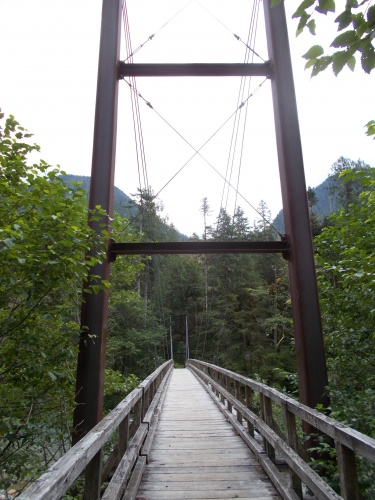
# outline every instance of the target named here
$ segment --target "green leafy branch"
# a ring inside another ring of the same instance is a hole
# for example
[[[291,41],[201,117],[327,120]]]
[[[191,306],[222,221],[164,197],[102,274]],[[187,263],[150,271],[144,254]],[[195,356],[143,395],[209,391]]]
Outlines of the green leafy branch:
[[[312,76],[316,75],[331,66],[336,77],[346,65],[353,71],[356,64],[356,54],[360,55],[362,68],[368,74],[375,68],[375,50],[373,44],[375,36],[375,5],[369,5],[373,0],[364,0],[360,3],[356,0],[347,0],[345,8],[335,19],[339,33],[329,46],[340,50],[328,55],[321,45],[313,45],[303,56],[307,60],[305,68],[312,68]],[[316,13],[326,15],[330,12],[336,13],[336,2],[332,0],[304,0],[293,14],[293,18],[299,19],[297,30],[297,36],[307,28],[312,35],[316,35],[316,21],[314,17]]]

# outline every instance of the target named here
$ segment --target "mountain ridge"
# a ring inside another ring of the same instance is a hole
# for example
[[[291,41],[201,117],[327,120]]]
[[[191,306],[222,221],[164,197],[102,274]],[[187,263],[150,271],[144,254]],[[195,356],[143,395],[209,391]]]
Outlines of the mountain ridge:
[[[316,196],[316,203],[313,208],[313,212],[318,218],[320,222],[323,222],[328,216],[337,211],[340,207],[336,196],[330,193],[329,190],[333,183],[333,176],[328,176],[323,182],[316,187],[312,188]],[[273,224],[279,232],[284,233],[285,229],[283,215],[283,209],[281,209],[274,219]]]
[[[121,216],[130,220],[136,218],[139,212],[139,207],[135,201],[115,185],[114,190],[114,210]],[[86,176],[71,174],[66,174],[61,176],[66,183],[80,183],[80,185],[86,192],[87,200],[89,197],[91,177],[90,176]],[[169,236],[173,236],[170,232],[176,232],[175,237],[172,241],[184,241],[189,240],[187,236],[176,229],[173,224],[169,224],[161,219],[161,224],[165,225],[166,232]]]

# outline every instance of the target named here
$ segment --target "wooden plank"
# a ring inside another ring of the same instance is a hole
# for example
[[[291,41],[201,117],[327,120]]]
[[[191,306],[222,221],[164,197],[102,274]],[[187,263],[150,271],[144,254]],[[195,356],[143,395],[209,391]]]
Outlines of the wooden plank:
[[[130,411],[132,407],[142,396],[142,390],[136,388],[108,415],[88,433],[30,487],[21,494],[18,498],[24,500],[58,500],[67,490],[85,468],[91,460],[100,450],[125,417]]]
[[[102,497],[102,500],[120,500],[125,490],[126,484],[131,474],[132,469],[137,461],[140,449],[144,441],[148,431],[148,425],[141,423],[133,439],[125,454],[121,460],[115,472]]]
[[[135,500],[137,493],[144,471],[146,467],[146,457],[139,457],[133,471],[127,487],[124,495],[123,500]]]
[[[284,414],[284,421],[286,425],[287,441],[289,446],[296,452],[298,452],[298,437],[296,428],[296,424],[295,415],[285,409]],[[298,495],[301,499],[303,497],[301,480],[298,476],[293,470],[289,468],[289,471],[291,483],[294,490]]]
[[[84,498],[96,500],[100,500],[100,492],[102,468],[102,450],[100,450],[87,466],[85,470]]]
[[[198,413],[197,415],[191,414],[184,415],[184,413],[180,412],[173,416],[173,413],[163,416],[159,417],[161,422],[171,421],[176,422],[181,421],[185,422],[186,421],[192,421],[196,422],[205,421],[207,420],[207,416],[211,416],[212,418],[211,419],[213,422],[218,421],[223,421],[223,419],[218,418],[218,416],[214,413],[213,413],[206,415],[203,413]]]
[[[270,492],[274,490],[269,478],[262,479],[251,478],[251,481],[247,480],[238,480],[234,481],[230,478],[227,480],[207,480],[207,481],[194,478],[194,480],[188,481],[174,481],[173,479],[170,481],[157,481],[153,480],[149,481],[142,480],[142,490],[150,492],[157,491],[204,491],[227,491],[232,489],[243,490],[248,490],[250,487],[255,490],[262,490],[266,489]],[[267,481],[270,484],[266,484]]]
[[[188,461],[195,460],[201,457],[203,458],[207,457],[208,452],[207,448],[205,449],[196,449],[192,448],[180,450],[175,450],[170,448],[169,450],[151,450],[150,456],[150,460],[154,459],[154,455],[163,460],[171,460],[176,459],[183,458]],[[232,449],[220,448],[216,448],[214,452],[211,448],[208,453],[212,456],[213,454],[218,455],[217,460],[223,460],[228,458],[225,456],[234,456],[237,458],[251,458],[252,454],[251,450],[247,449],[247,447],[240,448]]]
[[[173,474],[175,473],[188,475],[204,473],[209,474],[209,473],[224,474],[229,473],[234,474],[244,472],[251,472],[254,467],[258,467],[258,470],[262,470],[259,465],[259,462],[255,459],[251,460],[246,460],[246,464],[238,465],[227,465],[221,466],[217,465],[209,466],[204,466],[204,467],[196,465],[181,467],[177,465],[168,466],[160,466],[148,467],[144,475],[161,474]]]
[[[359,490],[357,476],[357,471],[356,458],[354,452],[343,445],[336,443],[336,447],[339,467],[340,486],[341,496],[347,500],[359,500],[361,496]]]
[[[297,453],[280,438],[268,425],[239,402],[224,389],[220,387],[220,390],[226,399],[230,401],[236,409],[241,411],[246,418],[250,418],[256,428],[262,435],[283,457],[290,467],[294,471],[319,499],[336,500],[340,499],[340,497],[299,457]],[[233,415],[230,414],[212,393],[212,397],[222,411],[226,413],[232,424],[236,427],[243,438],[251,442],[250,438],[244,436],[241,429],[234,420]],[[207,376],[192,366],[192,370],[195,375],[206,380]],[[277,475],[273,476],[272,469],[268,468],[267,473],[271,474],[271,478],[275,477],[275,480],[280,481]],[[217,389],[215,382],[211,380],[209,383]],[[204,383],[203,388],[208,386]],[[211,391],[208,387],[206,391]]]
[[[193,438],[193,439],[198,437],[204,439],[204,438],[217,437],[217,438],[226,437],[236,436],[237,435],[232,428],[228,429],[225,426],[224,430],[212,430],[207,429],[206,431],[195,431],[182,429],[170,430],[162,430],[158,429],[158,435],[160,438],[181,439],[181,440]]]
[[[169,385],[162,412],[159,416],[157,430],[149,457],[149,461],[136,498],[158,499],[209,498],[261,498],[274,499],[277,494],[271,483],[259,466],[253,454],[228,423],[226,418],[217,409],[209,396],[192,374],[186,370],[175,370]]]
[[[151,449],[153,443],[156,430],[158,421],[158,417],[159,416],[155,415],[151,423],[148,434],[145,441],[144,445],[143,445],[141,450],[140,455],[145,457],[147,462],[149,461],[149,457]]]
[[[142,422],[151,424],[150,423],[161,400],[163,397],[164,392],[168,384],[170,374],[173,368],[171,364],[166,375],[160,383],[160,385],[156,392],[156,393],[143,418]]]
[[[113,410],[99,423],[89,432],[44,474],[39,479],[20,495],[20,499],[30,500],[34,499],[39,500],[50,500],[59,499],[67,490],[92,460],[99,453],[103,446],[122,423],[126,426],[126,419],[133,407],[141,402],[144,390],[165,374],[174,366],[171,360],[166,362],[154,371],[146,380],[144,384],[134,390]],[[96,475],[100,475],[100,467],[96,467]],[[127,432],[120,430],[122,437]],[[94,493],[90,492],[90,496],[94,497]],[[108,469],[112,466],[110,462]]]
[[[153,449],[155,450],[170,449],[173,445],[173,449],[196,449],[194,450],[203,449],[206,451],[209,446],[209,449],[219,449],[224,447],[227,449],[236,449],[238,448],[243,449],[243,443],[239,441],[237,435],[232,437],[224,437],[217,440],[210,439],[204,438],[186,438],[180,439],[174,443],[175,442],[171,442],[171,438],[161,438],[159,437],[154,440]]]
[[[148,471],[144,475],[144,484],[147,484],[151,482],[185,482],[190,481],[189,476],[194,475],[194,481],[202,482],[213,481],[222,481],[225,476],[222,472],[207,472],[203,466],[200,470],[193,469],[195,471],[189,474],[180,471],[172,473],[173,472],[165,473],[161,472],[153,473]],[[259,465],[257,470],[254,465],[253,470],[247,470],[240,472],[231,472],[230,477],[230,481],[225,482],[238,481],[248,482],[250,480],[258,480],[264,481],[267,477],[264,472],[260,475]]]
[[[356,452],[375,463],[375,439],[365,435],[345,425],[340,423],[318,411],[303,404],[287,396],[272,388],[231,371],[200,361],[199,365],[206,368],[213,367],[220,373],[229,379],[240,382],[244,385],[249,387],[257,393],[261,393],[265,395],[280,406],[286,409],[319,430]],[[188,360],[187,366],[198,366],[197,360]]]
[[[152,491],[152,500],[181,500],[186,499],[197,500],[203,499],[208,500],[212,499],[218,500],[227,499],[260,500],[274,500],[278,497],[272,492],[251,488],[244,490],[232,489],[224,491],[192,491],[188,490],[180,491]],[[138,500],[151,500],[148,491],[143,491],[142,487],[138,490],[137,497]]]
[[[263,449],[258,442],[254,439],[252,435],[247,433],[235,418],[233,414],[217,399],[213,399],[216,404],[221,411],[228,416],[228,419],[244,441],[254,453],[267,474],[271,479],[274,485],[284,500],[298,500],[298,496],[296,494],[286,481],[285,477],[281,475],[281,474],[275,465],[265,453]],[[204,386],[208,392],[210,389],[204,385]]]
[[[201,467],[212,466],[225,467],[226,465],[235,466],[240,466],[244,465],[246,466],[253,465],[258,462],[254,459],[244,458],[239,458],[235,456],[230,456],[230,460],[216,456],[212,457],[207,457],[201,456],[197,458],[193,458],[189,460],[186,456],[182,458],[175,457],[169,460],[164,457],[162,459],[158,457],[153,458],[149,458],[149,462],[147,467],[156,467],[165,466],[166,468],[171,467]]]

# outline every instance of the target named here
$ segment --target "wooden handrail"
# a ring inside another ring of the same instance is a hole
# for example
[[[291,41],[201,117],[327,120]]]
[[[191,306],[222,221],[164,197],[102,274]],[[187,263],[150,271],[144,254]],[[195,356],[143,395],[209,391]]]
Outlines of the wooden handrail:
[[[128,467],[125,478],[125,484],[120,485],[121,492],[125,490],[126,482],[130,475],[139,455],[142,445],[148,434],[153,413],[157,407],[156,403],[159,398],[169,376],[173,367],[173,360],[166,362],[158,368],[135,389],[113,410],[37,480],[17,498],[21,500],[57,500],[64,494],[97,455],[102,451],[104,446],[117,430],[119,437],[116,448],[117,452],[117,461],[110,455],[111,466],[106,475],[101,474],[101,484],[105,481],[109,472],[117,465],[122,463],[125,457],[131,456],[127,463]],[[133,433],[132,439],[128,439],[131,432],[130,414],[134,413],[133,420],[137,427],[132,429]],[[86,476],[86,482],[90,483],[90,477]],[[139,411],[139,418],[134,415]],[[102,469],[106,469],[105,462]],[[90,499],[97,500],[91,496]]]
[[[355,500],[359,499],[359,491],[356,470],[356,460],[355,453],[375,463],[375,440],[289,397],[270,387],[241,375],[208,363],[196,360],[188,360],[186,366],[191,369],[193,373],[203,381],[211,395],[216,394],[216,401],[222,411],[232,414],[232,408],[237,412],[237,419],[229,418],[262,463],[261,453],[257,452],[253,437],[254,429],[262,436],[267,457],[273,459],[275,449],[289,465],[292,486],[298,497],[302,496],[301,482],[311,489],[317,498]],[[318,430],[334,440],[338,456],[338,464],[340,479],[341,497],[336,494],[308,465],[298,453],[299,448],[296,427],[296,417],[302,421],[309,423]],[[272,403],[276,404],[283,410],[285,427],[287,435],[285,439],[278,430],[272,415]],[[253,391],[260,396],[261,412],[260,416],[256,414],[249,408]],[[247,434],[243,435],[243,426],[239,424],[244,420],[249,423]],[[277,474],[268,471],[270,478],[275,483],[280,480]],[[245,402],[241,401],[241,385],[246,398]],[[236,396],[231,394],[232,385],[235,390]]]

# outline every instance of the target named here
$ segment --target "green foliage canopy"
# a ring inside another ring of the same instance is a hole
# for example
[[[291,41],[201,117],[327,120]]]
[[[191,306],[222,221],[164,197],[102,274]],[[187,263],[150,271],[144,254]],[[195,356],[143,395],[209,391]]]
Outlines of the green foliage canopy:
[[[375,7],[370,0],[364,0],[360,2],[356,0],[346,0],[344,9],[337,14],[335,0],[303,0],[292,16],[299,19],[297,30],[297,36],[307,28],[311,34],[316,35],[316,15],[322,14],[335,13],[335,21],[338,34],[330,44],[333,49],[339,49],[329,55],[321,45],[315,45],[309,49],[303,57],[307,59],[306,68],[312,68],[312,76],[316,75],[331,65],[336,77],[346,65],[353,71],[356,64],[356,55],[360,55],[361,65],[365,73],[370,73],[375,68],[375,50],[373,44],[375,33]]]
[[[363,190],[356,202],[330,217],[330,223],[315,240],[324,327],[330,383],[329,389],[335,418],[369,435],[374,435],[375,421],[375,378],[373,369],[375,356],[375,310],[374,305],[375,283],[375,258],[374,254],[375,234],[375,168],[359,171],[345,170],[341,175],[345,182],[362,182]]]
[[[4,115],[0,114],[1,125],[0,134],[0,249],[2,264],[0,271],[0,429],[0,463],[6,487],[14,480],[27,479],[45,468],[49,460],[54,460],[65,447],[68,434],[74,392],[73,387],[76,363],[76,350],[79,328],[79,308],[82,292],[82,283],[86,280],[92,266],[103,259],[105,253],[106,231],[98,235],[89,229],[87,222],[87,208],[84,191],[77,186],[68,186],[61,178],[59,168],[52,168],[42,160],[29,166],[30,159],[40,150],[37,145],[30,143],[31,134],[24,130],[12,116],[3,121]],[[99,208],[90,215],[94,218],[104,215]],[[99,249],[97,253],[84,257],[94,247]]]

